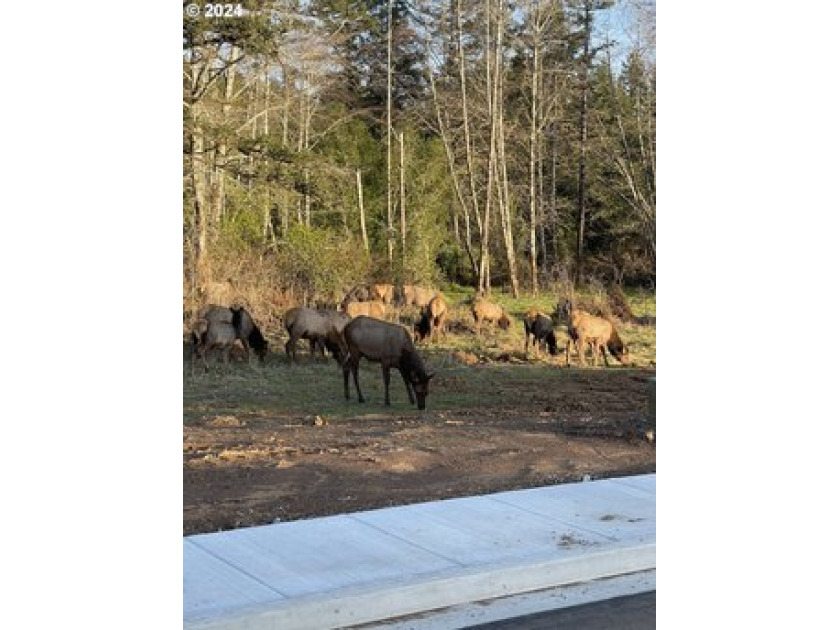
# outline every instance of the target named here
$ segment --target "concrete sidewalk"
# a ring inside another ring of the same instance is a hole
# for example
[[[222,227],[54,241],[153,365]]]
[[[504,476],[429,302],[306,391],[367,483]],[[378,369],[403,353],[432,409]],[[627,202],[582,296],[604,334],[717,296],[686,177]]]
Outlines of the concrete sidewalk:
[[[270,525],[184,538],[184,628],[318,630],[341,628],[490,599],[655,569],[655,474],[651,474],[500,493]]]

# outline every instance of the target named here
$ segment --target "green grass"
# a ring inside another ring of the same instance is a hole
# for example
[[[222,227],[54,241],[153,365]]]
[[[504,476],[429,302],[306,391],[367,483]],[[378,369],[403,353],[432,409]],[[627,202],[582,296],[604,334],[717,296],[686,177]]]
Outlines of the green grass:
[[[356,401],[354,385],[350,379],[351,402],[344,400],[342,372],[334,361],[310,360],[304,342],[300,344],[300,364],[290,365],[283,353],[284,336],[270,335],[272,351],[265,366],[247,365],[240,362],[227,366],[212,364],[210,372],[206,374],[200,364],[193,370],[187,361],[184,365],[184,423],[191,424],[220,415],[260,417],[280,413],[302,418],[316,414],[337,418],[380,416],[390,411],[382,405],[384,396],[380,366],[363,361],[360,368],[360,386],[369,403],[360,406]],[[432,387],[434,409],[485,408],[510,401],[505,393],[558,377],[565,360],[563,356],[524,354],[524,332],[521,315],[532,305],[550,314],[557,301],[556,296],[548,294],[516,299],[497,291],[491,299],[505,307],[514,322],[506,332],[492,327],[479,337],[474,334],[472,317],[464,300],[474,294],[470,288],[444,291],[450,310],[449,322],[450,332],[440,342],[420,344],[418,348],[429,369],[435,371],[438,379],[446,379],[447,387]],[[646,368],[656,364],[656,327],[625,324],[618,326],[622,339],[629,345],[634,366]],[[417,409],[409,404],[402,379],[396,370],[391,370],[391,411],[397,413]],[[628,300],[636,316],[655,316],[655,294],[630,291]],[[565,348],[566,335],[564,326],[556,326],[560,348]],[[466,359],[482,362],[480,367],[464,365]],[[402,323],[409,324],[412,316],[406,314]],[[589,370],[605,370],[600,366]]]
[[[506,331],[491,327],[479,338],[466,330],[472,331],[474,326],[467,302],[474,296],[474,289],[464,287],[455,287],[443,291],[450,310],[449,318],[450,328],[455,327],[458,333],[449,335],[433,347],[448,351],[460,350],[493,359],[500,355],[511,354],[518,359],[524,360],[524,330],[522,320],[524,313],[533,306],[550,316],[558,303],[558,296],[546,293],[533,297],[523,292],[519,299],[502,292],[494,292],[490,299],[504,307],[513,321],[511,327]],[[645,367],[656,362],[656,332],[654,326],[642,326],[629,324],[619,324],[619,334],[630,347],[634,365]],[[637,317],[655,317],[655,293],[643,291],[629,291],[626,296],[631,309]],[[554,328],[558,333],[558,345],[565,348],[567,338],[564,326],[560,325]],[[547,363],[557,362],[560,358],[536,357],[531,351],[528,362]],[[595,299],[583,290],[577,294],[582,299]]]
[[[656,308],[655,293],[649,291],[635,290],[627,290],[625,294],[629,305],[634,314],[638,317],[656,317]]]
[[[198,425],[216,418],[232,417],[252,423],[285,421],[294,424],[312,422],[317,414],[331,422],[393,419],[397,417],[416,416],[416,406],[410,404],[398,370],[391,370],[391,407],[384,406],[384,389],[380,366],[363,360],[360,367],[359,382],[367,402],[359,404],[350,378],[350,400],[344,399],[342,374],[335,362],[303,360],[294,366],[279,357],[272,357],[265,366],[249,365],[239,362],[226,366],[212,365],[210,371],[184,369],[183,420],[186,426]],[[434,371],[429,402],[429,414],[459,414],[487,410],[490,417],[506,409],[515,409],[522,415],[529,416],[538,413],[546,403],[557,400],[562,404],[566,396],[582,387],[587,391],[593,387],[586,375],[599,376],[599,382],[637,373],[623,368],[564,368],[544,363],[514,364],[497,363],[469,366],[458,362],[450,353],[440,349],[423,349],[421,353],[429,371]],[[624,396],[619,386],[618,397]]]
[[[331,419],[354,417],[378,416],[392,411],[396,413],[417,410],[409,402],[403,381],[396,369],[391,371],[390,393],[392,406],[390,410],[383,406],[384,390],[380,366],[366,361],[361,362],[359,376],[360,386],[367,402],[359,405],[351,376],[349,383],[351,400],[344,399],[342,372],[334,361],[327,362],[305,358],[294,366],[282,359],[278,358],[261,367],[239,363],[228,366],[212,365],[208,374],[202,370],[190,371],[188,367],[184,373],[184,424],[189,425],[217,416],[258,417],[280,413],[293,418],[302,419],[317,414]],[[482,399],[482,393],[471,385],[466,392],[453,391],[446,395],[435,395],[435,407],[440,409],[442,405],[477,405]],[[426,356],[427,369],[436,372],[436,378],[457,378],[464,373],[464,367],[442,359],[438,356]]]

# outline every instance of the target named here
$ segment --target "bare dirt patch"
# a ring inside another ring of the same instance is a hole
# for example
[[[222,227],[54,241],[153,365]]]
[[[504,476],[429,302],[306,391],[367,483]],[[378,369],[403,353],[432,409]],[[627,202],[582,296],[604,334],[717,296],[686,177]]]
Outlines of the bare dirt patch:
[[[464,365],[454,361],[453,368],[440,364],[427,411],[421,413],[407,405],[404,391],[392,384],[393,408],[383,407],[377,367],[362,375],[368,403],[344,402],[334,364],[298,369],[288,366],[259,370],[242,366],[218,376],[185,378],[185,418],[183,452],[183,530],[185,535],[526,487],[655,471],[655,446],[644,439],[640,427],[646,413],[648,381],[656,373],[650,369],[584,369],[511,365]],[[327,388],[310,391],[312,399],[298,400],[291,396],[316,380],[311,374],[322,369]]]

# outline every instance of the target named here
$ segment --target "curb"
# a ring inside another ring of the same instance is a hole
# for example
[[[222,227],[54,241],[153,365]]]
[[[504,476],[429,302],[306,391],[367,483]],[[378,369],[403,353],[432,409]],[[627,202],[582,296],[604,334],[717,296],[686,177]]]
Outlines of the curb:
[[[191,630],[230,630],[247,628],[253,630],[330,630],[430,611],[456,605],[655,569],[656,542],[631,545],[624,544],[597,551],[590,551],[560,558],[534,558],[504,565],[492,565],[464,571],[433,574],[404,583],[397,582],[365,589],[351,588],[322,595],[286,600],[238,611],[234,615],[186,622],[183,628]]]

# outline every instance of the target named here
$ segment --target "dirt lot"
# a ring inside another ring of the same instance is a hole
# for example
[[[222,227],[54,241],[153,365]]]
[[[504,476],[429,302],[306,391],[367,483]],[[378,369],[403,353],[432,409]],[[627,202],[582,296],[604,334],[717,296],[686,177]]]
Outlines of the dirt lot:
[[[184,405],[183,534],[192,534],[461,496],[580,480],[586,475],[597,478],[655,471],[655,448],[638,429],[646,414],[649,379],[656,374],[653,368],[564,368],[541,365],[462,365],[440,359],[426,412],[409,407],[399,376],[392,376],[392,408],[383,407],[380,369],[370,365],[360,377],[368,402],[345,402],[336,365],[247,367],[238,365],[205,375],[185,375]]]

